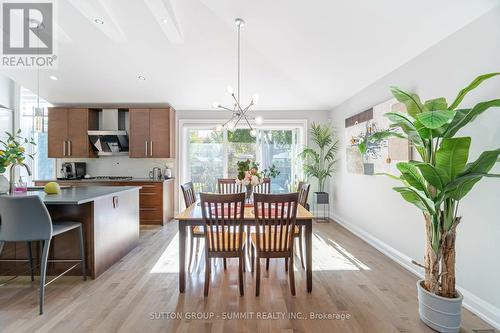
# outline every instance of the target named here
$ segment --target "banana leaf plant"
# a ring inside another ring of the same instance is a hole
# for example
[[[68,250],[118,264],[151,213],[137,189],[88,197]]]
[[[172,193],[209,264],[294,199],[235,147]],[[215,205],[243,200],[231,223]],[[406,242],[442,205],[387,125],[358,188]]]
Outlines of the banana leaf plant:
[[[305,175],[309,177],[318,178],[319,192],[324,192],[326,179],[332,176],[334,169],[334,165],[336,161],[336,154],[338,150],[338,140],[335,140],[334,132],[331,126],[327,125],[319,125],[312,123],[310,131],[312,140],[318,147],[320,151],[316,151],[314,148],[308,147],[304,148],[302,152],[298,155],[304,160],[303,168]]]
[[[455,250],[456,230],[461,220],[459,213],[459,205],[461,201],[483,177],[500,177],[489,172],[499,160],[500,148],[484,151],[475,161],[469,161],[469,150],[472,138],[456,136],[459,130],[470,123],[487,110],[494,107],[500,107],[500,98],[481,102],[470,108],[458,108],[466,95],[486,80],[500,75],[500,73],[489,73],[478,77],[458,93],[454,101],[450,105],[445,98],[441,97],[422,102],[418,95],[392,86],[391,91],[395,98],[406,106],[407,113],[388,112],[384,115],[392,122],[388,130],[375,133],[370,137],[365,139],[366,142],[381,140],[391,136],[402,136],[408,139],[418,153],[421,160],[397,163],[397,169],[401,172],[399,176],[387,175],[401,182],[403,186],[393,187],[404,199],[422,211],[425,220],[426,240],[424,263],[419,265],[425,269],[425,277],[424,286],[428,291],[447,298],[456,298],[455,281]],[[362,154],[365,148],[362,144],[359,149]]]

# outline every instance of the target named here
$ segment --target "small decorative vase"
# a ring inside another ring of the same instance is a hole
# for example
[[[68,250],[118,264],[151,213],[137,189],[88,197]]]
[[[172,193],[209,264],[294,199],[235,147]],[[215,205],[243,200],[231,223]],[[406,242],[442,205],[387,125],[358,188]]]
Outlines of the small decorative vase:
[[[4,194],[8,192],[10,189],[10,184],[8,180],[4,175],[0,175],[0,194]]]
[[[246,197],[245,195],[246,201],[247,203],[251,203],[253,200],[253,196],[254,186],[250,185],[246,185]]]

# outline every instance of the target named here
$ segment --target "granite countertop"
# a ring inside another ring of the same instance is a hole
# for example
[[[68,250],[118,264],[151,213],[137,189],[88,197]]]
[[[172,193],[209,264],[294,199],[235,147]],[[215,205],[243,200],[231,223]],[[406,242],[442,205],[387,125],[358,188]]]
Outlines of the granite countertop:
[[[46,205],[78,205],[94,201],[101,198],[118,194],[123,192],[139,190],[142,187],[138,186],[86,186],[84,187],[75,187],[64,189],[62,189],[60,194],[46,194],[43,190],[35,191],[29,191],[26,193],[18,194],[14,194],[15,196],[38,195]]]
[[[130,182],[130,183],[137,182],[161,182],[174,180],[174,178],[164,179],[139,178],[134,178],[130,179],[113,180],[109,179],[51,179],[33,180],[33,182],[56,182],[60,183],[69,182],[85,182],[89,183],[96,182],[121,182],[125,183]]]

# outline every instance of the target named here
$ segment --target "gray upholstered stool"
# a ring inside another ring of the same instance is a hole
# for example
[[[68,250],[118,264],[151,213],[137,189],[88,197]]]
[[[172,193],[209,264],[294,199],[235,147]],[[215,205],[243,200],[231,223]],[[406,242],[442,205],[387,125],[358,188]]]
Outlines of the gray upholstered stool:
[[[31,246],[31,241],[40,241],[43,247],[40,266],[40,314],[43,314],[44,296],[45,287],[48,283],[45,283],[46,277],[46,272],[50,243],[53,237],[76,228],[79,233],[81,259],[76,261],[80,263],[84,280],[86,280],[86,273],[85,254],[82,224],[78,222],[72,222],[68,221],[60,222],[53,222],[46,207],[38,196],[0,196],[0,255],[2,250],[4,242],[27,242],[28,248],[31,276],[33,282],[33,264]],[[48,282],[50,283],[78,265],[77,264]],[[59,260],[48,260],[51,262],[56,262]]]

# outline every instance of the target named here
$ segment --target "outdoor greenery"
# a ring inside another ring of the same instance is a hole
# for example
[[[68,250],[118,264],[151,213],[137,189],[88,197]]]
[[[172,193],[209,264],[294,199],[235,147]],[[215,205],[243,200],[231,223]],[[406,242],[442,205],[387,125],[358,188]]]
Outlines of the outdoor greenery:
[[[35,146],[35,142],[31,139],[24,138],[20,135],[22,130],[18,130],[14,135],[8,132],[4,132],[7,134],[7,140],[0,140],[1,147],[0,152],[0,174],[3,174],[10,165],[17,164],[21,164],[25,162],[26,157],[33,159],[34,154],[26,154],[26,146],[30,144]]]
[[[414,205],[423,212],[426,225],[426,244],[424,265],[425,273],[424,286],[428,291],[449,298],[456,298],[455,283],[455,247],[456,229],[461,220],[459,213],[459,203],[483,177],[499,177],[500,175],[488,173],[499,160],[500,148],[482,152],[476,160],[468,163],[471,138],[455,136],[459,130],[474,120],[485,111],[493,107],[500,107],[500,99],[494,99],[476,104],[471,108],[458,108],[466,95],[486,80],[496,76],[500,73],[490,73],[478,77],[458,93],[454,101],[450,105],[443,96],[422,102],[416,93],[407,92],[395,87],[390,88],[396,99],[406,105],[407,113],[398,113],[390,112],[385,114],[392,124],[389,130],[376,133],[366,140],[377,141],[397,134],[392,129],[399,129],[411,143],[420,156],[420,161],[398,162],[397,167],[401,174],[399,176],[387,175],[402,182],[402,186],[393,187],[406,201]],[[363,146],[359,149],[363,154]]]
[[[270,169],[265,169],[263,170],[263,174],[264,178],[269,178],[273,179],[277,177],[281,173],[275,164],[273,164],[268,168]]]
[[[292,173],[292,160],[293,138],[294,132],[290,130],[258,130],[258,138],[251,136],[249,129],[237,129],[233,131],[217,131],[206,129],[208,130],[192,130],[188,132],[189,147],[188,154],[190,173],[194,185],[197,191],[209,192],[216,191],[217,179],[226,177],[235,178],[238,174],[238,162],[249,160],[257,161],[256,151],[262,152],[263,160],[261,165],[265,167],[261,172],[264,178],[273,178],[272,191],[277,192],[290,192]],[[223,174],[226,166],[228,174]],[[224,160],[224,153],[228,154]]]
[[[334,165],[336,161],[336,154],[338,150],[338,140],[335,140],[333,128],[329,125],[317,125],[313,123],[310,130],[311,136],[313,141],[319,149],[319,151],[307,146],[299,155],[304,161],[303,167],[305,175],[309,177],[313,177],[318,179],[319,191],[324,192],[326,179],[332,176],[334,169]]]

